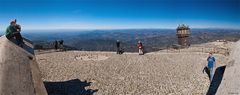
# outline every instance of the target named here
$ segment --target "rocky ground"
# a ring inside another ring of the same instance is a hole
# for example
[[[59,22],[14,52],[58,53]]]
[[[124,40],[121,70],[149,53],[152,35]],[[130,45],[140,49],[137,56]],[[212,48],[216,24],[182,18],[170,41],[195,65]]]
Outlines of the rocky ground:
[[[201,52],[171,52],[173,53],[159,52],[149,53],[145,55],[141,56],[136,53],[125,53],[121,55],[117,55],[112,52],[94,52],[72,51],[68,51],[66,52],[56,52],[41,54],[36,55],[37,60],[47,89],[50,95],[73,95],[86,94],[109,95],[124,94],[141,95],[202,95],[207,93],[209,86],[209,82],[208,75],[202,71],[207,64],[206,60],[209,54]],[[215,54],[217,61],[217,67],[221,66],[226,64],[227,59],[224,55],[220,54]],[[82,86],[84,83],[88,85]],[[75,90],[71,90],[72,87]]]

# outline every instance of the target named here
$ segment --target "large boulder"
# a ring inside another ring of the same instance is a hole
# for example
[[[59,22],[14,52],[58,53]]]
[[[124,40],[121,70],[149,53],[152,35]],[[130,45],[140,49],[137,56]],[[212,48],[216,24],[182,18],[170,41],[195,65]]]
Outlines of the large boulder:
[[[47,93],[42,81],[41,74],[39,70],[38,63],[37,65],[36,59],[33,53],[33,49],[30,43],[26,42],[25,43],[24,47],[22,48],[18,46],[13,42],[8,40],[5,36],[1,36],[3,37],[0,37],[0,95],[47,95]]]

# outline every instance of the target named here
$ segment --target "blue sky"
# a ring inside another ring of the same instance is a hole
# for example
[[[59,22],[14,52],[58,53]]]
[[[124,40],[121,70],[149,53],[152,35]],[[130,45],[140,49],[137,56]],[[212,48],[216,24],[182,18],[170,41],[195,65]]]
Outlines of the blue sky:
[[[139,28],[176,28],[178,24],[184,23],[188,25],[193,28],[240,28],[240,0],[0,0],[0,31],[4,30],[8,25],[10,20],[14,18],[18,19],[18,23],[22,25],[23,29],[90,29],[116,29]]]

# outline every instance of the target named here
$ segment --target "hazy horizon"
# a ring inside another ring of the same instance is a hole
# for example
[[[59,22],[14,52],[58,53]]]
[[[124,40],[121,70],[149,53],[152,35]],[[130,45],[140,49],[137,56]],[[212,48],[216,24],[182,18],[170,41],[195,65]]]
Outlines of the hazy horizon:
[[[177,29],[175,28],[128,28],[128,29],[126,28],[124,29],[22,29],[22,32],[23,34],[28,33],[39,33],[39,32],[43,33],[50,32],[54,33],[59,32],[63,33],[72,32],[70,33],[75,32],[85,32],[100,31],[113,31],[111,32],[117,31],[132,30],[162,30],[160,31],[165,30],[171,30],[175,31]],[[191,30],[237,30],[240,31],[240,29],[228,28],[191,28]],[[0,35],[4,35],[5,31],[6,30],[0,30]],[[205,31],[207,32],[209,31]]]
[[[240,29],[240,0],[38,0],[40,1],[32,0],[0,0],[0,31],[4,31],[9,24],[10,20],[16,18],[19,24],[21,24],[24,30],[33,30],[40,29],[44,30],[63,29],[86,29],[90,30],[99,29],[125,29],[142,28],[146,29],[157,28],[169,28],[174,29],[180,24],[186,24],[193,28],[215,28]]]

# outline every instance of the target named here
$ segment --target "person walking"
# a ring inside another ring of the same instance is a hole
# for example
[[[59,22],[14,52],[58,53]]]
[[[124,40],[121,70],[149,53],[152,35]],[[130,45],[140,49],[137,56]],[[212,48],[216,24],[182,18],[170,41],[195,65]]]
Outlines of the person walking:
[[[209,57],[207,58],[208,64],[208,66],[207,66],[210,73],[210,81],[212,82],[214,74],[214,69],[215,65],[216,61],[215,63],[215,58],[214,58],[212,53],[209,53]]]
[[[143,55],[144,54],[143,51],[143,45],[141,41],[138,41],[137,46],[139,51],[139,55]]]
[[[117,52],[117,54],[121,54],[120,51],[120,41],[118,39],[116,42]]]

